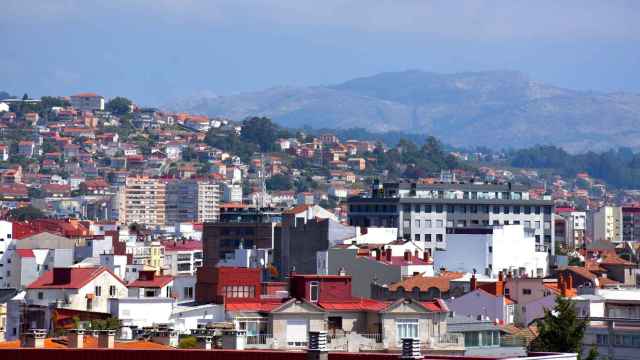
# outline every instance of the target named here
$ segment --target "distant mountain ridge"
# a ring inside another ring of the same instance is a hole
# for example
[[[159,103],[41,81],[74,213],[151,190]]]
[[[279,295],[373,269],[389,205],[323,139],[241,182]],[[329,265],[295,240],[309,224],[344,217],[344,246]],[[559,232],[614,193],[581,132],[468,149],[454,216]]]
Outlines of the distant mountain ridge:
[[[350,128],[359,127],[379,132],[394,130],[434,135],[453,146],[487,146],[495,148],[520,148],[540,144],[556,144],[570,151],[601,150],[621,146],[640,149],[640,95],[627,93],[600,93],[565,89],[530,80],[524,73],[513,71],[497,71],[442,74],[411,70],[400,72],[390,72],[354,79],[332,86],[280,87],[228,96],[199,97],[176,102],[165,107],[177,111],[186,111],[240,120],[248,116],[267,116],[284,126],[300,128],[306,125],[316,128]]]

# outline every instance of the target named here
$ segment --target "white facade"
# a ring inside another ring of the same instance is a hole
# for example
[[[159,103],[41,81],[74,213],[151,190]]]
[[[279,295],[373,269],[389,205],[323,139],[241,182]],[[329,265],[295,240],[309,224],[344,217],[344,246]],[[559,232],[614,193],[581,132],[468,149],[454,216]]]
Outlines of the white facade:
[[[447,250],[436,251],[434,255],[434,263],[436,268],[445,268],[451,271],[458,271],[470,273],[474,271],[494,277],[498,277],[498,272],[504,270],[511,271],[515,274],[526,274],[533,277],[542,277],[547,275],[549,256],[545,249],[537,245],[532,232],[526,229],[521,225],[503,225],[487,229],[488,233],[477,234],[464,233],[448,234]]]
[[[196,329],[200,325],[204,325],[215,322],[225,322],[225,314],[224,305],[218,304],[211,304],[196,306],[187,306],[179,304],[173,308],[170,318],[170,322],[175,330],[181,333],[189,333],[191,329]]]
[[[128,326],[149,327],[158,324],[166,324],[170,322],[170,318],[175,304],[175,300],[171,298],[145,297],[123,297],[125,298],[112,299],[110,303],[110,313],[121,321],[123,326]]]
[[[234,184],[236,183],[230,184],[224,183],[222,184],[223,192],[223,202],[242,202],[242,186],[239,184]]]
[[[499,321],[509,324],[514,323],[515,308],[515,304],[504,296],[497,296],[482,290],[477,289],[457,298],[452,298],[446,301],[450,310],[462,315],[470,316],[477,319],[482,319],[494,321]]]
[[[595,242],[600,241],[608,241],[616,243],[622,242],[623,238],[623,232],[622,230],[623,226],[622,207],[605,206],[590,213],[590,219],[592,223],[591,228],[592,229],[591,240]]]
[[[217,267],[231,267],[254,268],[265,268],[269,262],[271,249],[247,249],[242,248],[238,249],[235,249],[233,255],[219,261]]]
[[[46,288],[27,288],[25,298],[28,304],[46,306],[55,303],[64,308],[85,311],[92,311],[105,313],[109,312],[108,299],[113,298],[124,297],[127,293],[127,288],[120,280],[105,270],[93,278],[85,284],[78,288],[65,288],[61,286],[57,288],[50,286]]]
[[[9,268],[11,264],[11,258],[13,251],[13,241],[14,241],[12,237],[13,233],[13,227],[12,223],[8,221],[0,220],[0,263],[3,267],[0,267],[0,288],[6,288],[11,287],[9,280],[11,273],[7,274],[7,271],[10,271]]]

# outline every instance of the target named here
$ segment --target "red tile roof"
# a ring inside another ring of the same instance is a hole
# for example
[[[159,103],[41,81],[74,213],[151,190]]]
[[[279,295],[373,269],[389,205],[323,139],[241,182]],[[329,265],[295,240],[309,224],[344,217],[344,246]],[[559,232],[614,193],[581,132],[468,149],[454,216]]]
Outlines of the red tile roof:
[[[32,249],[16,249],[16,254],[20,257],[24,258],[25,257],[35,257],[35,254],[34,254]]]
[[[104,272],[108,272],[117,279],[122,282],[119,278],[104,267],[88,267],[86,268],[67,268],[70,272],[70,280],[66,283],[54,283],[54,270],[51,270],[45,273],[36,280],[26,287],[29,289],[79,289]]]
[[[322,301],[317,304],[325,310],[332,311],[381,311],[389,306],[388,302],[379,301],[371,299],[363,298],[354,298],[352,299],[336,301]]]
[[[181,240],[175,241],[167,240],[162,242],[162,244],[165,248],[165,252],[170,251],[168,252],[175,251],[183,251],[202,250],[203,246],[203,242],[196,240]]]
[[[165,286],[174,280],[173,276],[154,276],[153,279],[147,280],[141,280],[139,279],[134,281],[127,286],[130,288],[161,288]]]
[[[113,344],[115,349],[151,349],[164,350],[175,349],[170,346],[143,340],[137,340],[122,342],[117,341]],[[49,349],[64,349],[69,347],[69,343],[67,338],[48,338],[44,340],[44,348]],[[95,336],[86,335],[83,337],[84,343],[84,348],[98,348],[98,340]],[[0,342],[0,348],[6,349],[8,348],[15,349],[20,348],[20,340],[13,340],[15,341]]]
[[[253,302],[249,302],[225,303],[225,310],[232,312],[269,312],[273,310],[282,305],[282,302],[255,301]]]

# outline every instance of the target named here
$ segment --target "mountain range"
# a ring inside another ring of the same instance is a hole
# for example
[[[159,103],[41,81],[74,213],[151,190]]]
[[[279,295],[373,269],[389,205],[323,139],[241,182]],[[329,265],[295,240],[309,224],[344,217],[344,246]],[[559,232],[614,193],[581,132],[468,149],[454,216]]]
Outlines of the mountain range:
[[[397,131],[434,135],[451,145],[464,147],[483,146],[495,148],[520,148],[540,144],[554,144],[573,152],[607,149],[622,146],[640,149],[640,95],[628,93],[603,93],[566,89],[532,80],[524,73],[513,71],[497,71],[442,74],[411,70],[400,72],[391,72],[353,79],[337,85],[301,87],[279,87],[227,96],[194,97],[169,103],[165,108],[239,120],[249,116],[267,116],[283,126],[294,128],[364,128],[374,132]]]

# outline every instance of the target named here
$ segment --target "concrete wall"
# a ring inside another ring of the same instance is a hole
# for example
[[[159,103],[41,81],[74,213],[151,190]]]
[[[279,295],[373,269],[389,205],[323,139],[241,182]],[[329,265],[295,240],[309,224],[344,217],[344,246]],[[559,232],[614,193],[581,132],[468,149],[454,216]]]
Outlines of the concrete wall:
[[[401,278],[401,268],[386,265],[373,259],[356,256],[356,250],[350,249],[331,249],[327,251],[327,274],[337,274],[341,268],[344,268],[347,274],[352,276],[352,295],[358,297],[371,297],[371,284],[375,278],[378,283],[387,284],[398,282]]]

